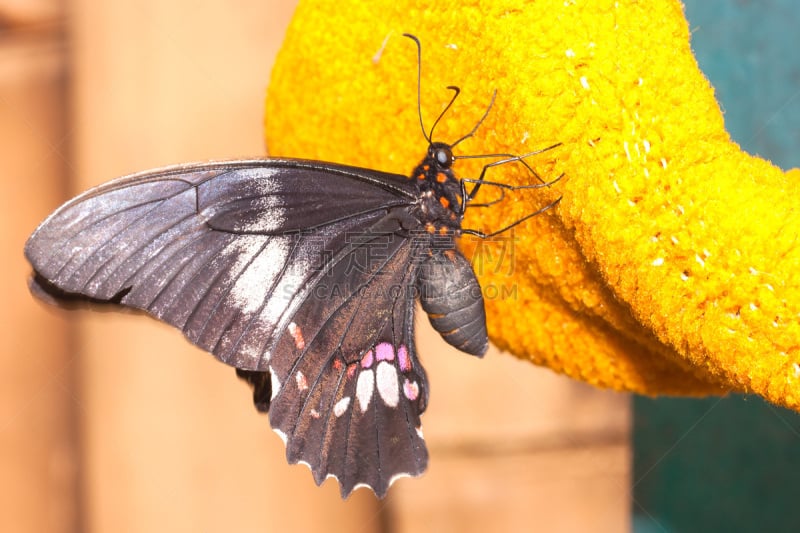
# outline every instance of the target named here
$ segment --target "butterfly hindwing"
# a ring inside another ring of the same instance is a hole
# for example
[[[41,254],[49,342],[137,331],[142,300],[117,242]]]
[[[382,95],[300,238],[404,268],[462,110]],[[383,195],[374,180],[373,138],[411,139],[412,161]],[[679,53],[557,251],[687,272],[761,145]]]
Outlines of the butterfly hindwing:
[[[360,234],[347,251],[334,259],[325,276],[327,293],[305,300],[289,326],[290,334],[282,337],[275,353],[296,352],[296,357],[274,357],[271,364],[274,381],[270,416],[271,424],[287,442],[287,456],[290,462],[303,462],[309,465],[318,484],[331,475],[339,480],[344,497],[360,484],[368,485],[381,497],[396,477],[421,474],[427,463],[427,454],[421,432],[420,415],[426,407],[427,389],[425,374],[417,358],[413,340],[414,292],[407,290],[416,278],[420,251],[418,243],[391,233]]]

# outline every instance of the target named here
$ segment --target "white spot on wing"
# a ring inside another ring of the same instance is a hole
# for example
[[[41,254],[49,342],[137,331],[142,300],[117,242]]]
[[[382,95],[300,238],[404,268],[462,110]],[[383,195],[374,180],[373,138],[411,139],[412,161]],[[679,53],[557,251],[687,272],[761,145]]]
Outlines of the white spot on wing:
[[[404,395],[408,400],[413,401],[417,399],[419,394],[419,387],[417,381],[410,381],[405,378],[403,386]]]
[[[378,365],[376,370],[377,378],[377,388],[380,395],[386,405],[390,407],[396,407],[399,401],[399,385],[397,373],[395,367],[391,364],[384,361]]]
[[[270,287],[270,283],[281,271],[289,253],[289,241],[284,238],[266,237],[262,235],[239,235],[220,255],[236,254],[237,258],[230,271],[240,274],[233,284],[230,291],[230,297],[241,312],[245,314],[251,314],[257,311],[261,306],[265,297],[265,290]]]
[[[273,291],[266,303],[260,315],[262,321],[273,324],[277,323],[291,301],[292,296],[296,293],[298,289],[305,281],[306,266],[302,260],[298,258],[293,258],[290,267],[282,273],[280,281]],[[262,281],[262,283],[268,284],[268,282]]]
[[[337,418],[342,416],[346,411],[349,406],[351,399],[350,397],[344,397],[338,401],[334,406],[333,410],[334,414]]]
[[[302,392],[308,389],[307,381],[303,373],[298,370],[295,376],[296,381],[298,389]]]
[[[285,445],[286,445],[288,441],[287,436],[283,431],[277,428],[273,428],[273,431],[280,437],[284,444]]]
[[[365,370],[360,373],[358,379],[356,387],[356,396],[358,400],[361,411],[366,412],[370,402],[374,389],[374,374],[372,370]]]

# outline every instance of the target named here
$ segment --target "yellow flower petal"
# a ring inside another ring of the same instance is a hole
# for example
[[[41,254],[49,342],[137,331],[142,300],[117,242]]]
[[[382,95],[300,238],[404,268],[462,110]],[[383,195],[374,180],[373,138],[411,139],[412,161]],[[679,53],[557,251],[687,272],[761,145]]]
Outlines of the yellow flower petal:
[[[486,292],[490,339],[516,355],[595,385],[650,394],[700,394],[740,391],[755,392],[776,403],[797,409],[800,403],[800,247],[798,241],[797,178],[743,152],[728,138],[712,89],[698,68],[690,50],[688,28],[679,2],[478,1],[451,3],[318,0],[301,2],[276,65],[267,102],[267,141],[270,154],[334,161],[407,174],[426,150],[416,112],[416,48],[402,33],[411,31],[423,42],[422,108],[429,129],[450,96],[447,85],[460,85],[462,94],[435,131],[435,139],[453,141],[472,129],[497,89],[496,103],[474,137],[457,146],[459,154],[525,153],[559,142],[563,145],[527,160],[545,180],[566,175],[554,188],[509,194],[500,206],[470,210],[463,226],[488,232],[505,226],[563,194],[560,205],[488,243],[461,240]],[[487,179],[514,184],[536,182],[522,165],[508,164],[488,170]],[[477,177],[485,161],[463,160],[456,167],[461,176]],[[480,195],[488,201],[498,190],[486,186]]]

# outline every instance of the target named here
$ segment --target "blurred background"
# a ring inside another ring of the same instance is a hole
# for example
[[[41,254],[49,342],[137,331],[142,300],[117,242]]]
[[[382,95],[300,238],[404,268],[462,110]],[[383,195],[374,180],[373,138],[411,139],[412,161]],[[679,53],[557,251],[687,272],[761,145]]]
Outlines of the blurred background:
[[[429,471],[420,478],[399,480],[382,502],[363,489],[343,503],[334,481],[317,488],[306,467],[286,465],[283,444],[252,406],[250,390],[231,370],[185,341],[179,332],[145,317],[117,313],[63,312],[33,301],[25,286],[29,270],[21,253],[26,238],[43,218],[70,196],[113,177],[172,163],[264,155],[263,103],[271,67],[295,5],[287,0],[175,1],[0,0],[0,238],[2,286],[0,369],[0,532],[286,531],[402,532],[407,531],[753,531],[758,523],[773,531],[800,531],[792,512],[799,493],[792,478],[800,466],[798,416],[751,399],[669,400],[636,399],[593,389],[492,350],[482,362],[450,349],[420,319],[419,348],[432,384],[432,400],[423,420],[431,455]],[[783,168],[799,165],[800,59],[794,58],[798,15],[790,0],[738,3],[694,0],[686,5],[699,62],[716,87],[732,134],[747,150],[772,159]]]

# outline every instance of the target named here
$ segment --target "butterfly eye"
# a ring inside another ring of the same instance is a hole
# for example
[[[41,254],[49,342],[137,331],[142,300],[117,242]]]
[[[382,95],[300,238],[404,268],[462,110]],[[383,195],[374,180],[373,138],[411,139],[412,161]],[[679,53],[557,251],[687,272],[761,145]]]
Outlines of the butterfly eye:
[[[440,147],[435,150],[434,157],[438,164],[444,167],[450,167],[454,159],[452,152],[448,147]]]

